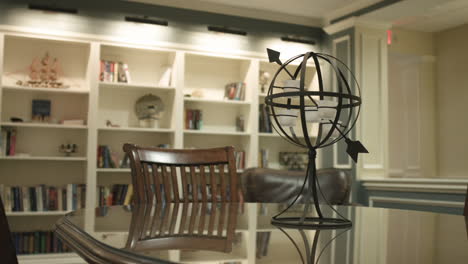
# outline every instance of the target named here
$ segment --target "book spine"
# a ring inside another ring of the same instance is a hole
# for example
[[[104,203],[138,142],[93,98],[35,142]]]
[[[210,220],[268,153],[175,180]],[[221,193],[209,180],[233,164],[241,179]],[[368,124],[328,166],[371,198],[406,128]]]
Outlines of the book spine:
[[[77,186],[76,184],[72,184],[72,210],[77,210],[78,208],[77,209],[78,203],[77,203],[78,201],[78,193]]]
[[[68,184],[67,187],[67,210],[71,211],[72,209],[73,211],[73,184]]]
[[[123,69],[125,74],[127,83],[131,83],[131,78],[128,65],[124,63],[123,65]]]
[[[119,64],[118,62],[114,62],[114,82],[119,82],[118,78],[119,79],[118,75],[119,77]]]
[[[49,187],[45,186],[46,185],[41,185],[42,189],[43,203],[43,207],[44,211],[48,211],[49,209],[50,198],[49,195]]]
[[[133,186],[134,185],[130,184],[129,183],[126,195],[124,202],[124,205],[129,205],[131,201],[133,194]]]
[[[42,189],[41,186],[37,186],[36,189],[36,200],[38,211],[42,211],[44,210],[43,207],[42,193]]]
[[[16,130],[12,130],[11,132],[10,139],[10,151],[9,155],[12,156],[14,156],[16,153]]]
[[[6,152],[5,150],[6,156],[8,156],[10,155],[11,137],[11,131],[9,128],[6,133]]]
[[[28,187],[24,186],[20,188],[22,188],[22,192],[23,198],[22,196],[23,202],[23,211],[28,212],[26,211],[31,211],[29,195],[29,191]]]
[[[62,188],[57,188],[56,192],[57,194],[57,210],[62,211],[64,210],[63,205],[63,195]]]
[[[99,79],[101,82],[104,81],[105,64],[106,63],[102,60],[100,60],[100,70]]]

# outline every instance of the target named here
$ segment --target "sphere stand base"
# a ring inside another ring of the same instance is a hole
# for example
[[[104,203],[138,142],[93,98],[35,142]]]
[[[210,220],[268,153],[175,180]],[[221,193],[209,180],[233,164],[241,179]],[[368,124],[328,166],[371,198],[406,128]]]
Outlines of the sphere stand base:
[[[279,217],[271,219],[271,224],[277,226],[286,228],[305,229],[341,229],[348,228],[352,227],[352,222],[346,219],[332,218],[307,217],[304,218],[299,217]]]

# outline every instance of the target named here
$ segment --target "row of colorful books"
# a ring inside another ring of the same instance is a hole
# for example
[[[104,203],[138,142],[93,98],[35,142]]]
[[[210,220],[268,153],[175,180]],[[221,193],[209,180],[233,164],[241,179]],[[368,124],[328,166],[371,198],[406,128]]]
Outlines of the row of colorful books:
[[[16,152],[16,150],[17,130],[14,128],[7,128],[5,127],[1,129],[0,146],[0,156],[14,156]]]
[[[100,63],[100,76],[99,74],[100,81],[107,82],[115,82],[130,83],[131,79],[129,69],[127,64],[120,62],[101,60]]]
[[[258,159],[259,157],[258,167],[263,168],[268,168],[269,152],[269,150],[267,149],[261,149],[259,152],[259,154]]]
[[[98,194],[99,200],[98,204],[101,208],[103,206],[122,205],[129,205],[131,202],[133,194],[133,186],[130,184],[116,184],[111,186],[98,186]]]
[[[187,129],[198,130],[202,129],[203,125],[203,119],[202,110],[194,109],[186,109],[185,112],[185,128]]]
[[[244,169],[245,167],[245,151],[236,151],[235,154],[236,168],[239,169]]]
[[[17,254],[29,254],[52,253],[58,253],[71,252],[71,249],[66,246],[56,235],[53,231],[36,231],[32,232],[12,232],[12,239],[14,243],[16,250]]]
[[[18,212],[63,211],[80,209],[85,207],[86,191],[86,185],[82,184],[69,184],[65,187],[59,187],[42,185],[34,186],[6,186],[2,184],[0,186],[0,195],[4,203],[5,211],[8,212]]]
[[[259,132],[268,133],[273,133],[272,128],[270,116],[270,108],[268,107],[264,104],[260,104],[259,107]]]
[[[225,86],[225,93],[224,98],[230,100],[243,100],[245,99],[245,95],[246,85],[244,82],[232,82],[234,83],[230,83]]]

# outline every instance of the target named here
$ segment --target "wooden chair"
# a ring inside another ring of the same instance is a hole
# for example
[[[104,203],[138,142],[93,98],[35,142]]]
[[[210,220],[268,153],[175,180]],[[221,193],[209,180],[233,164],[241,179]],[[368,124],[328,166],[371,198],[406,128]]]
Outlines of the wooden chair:
[[[153,205],[149,204],[138,204],[132,205],[132,218],[126,248],[136,251],[176,249],[183,250],[192,250],[199,249],[223,252],[231,252],[232,246],[237,220],[237,214],[240,204],[236,203],[158,203]]]
[[[130,144],[125,144],[123,149],[129,157],[131,165],[132,177],[135,192],[134,199],[134,203],[163,202],[220,202],[238,202],[238,184],[233,147],[206,149],[183,150],[175,149],[166,149],[142,147]],[[181,191],[178,190],[181,185]]]
[[[12,239],[7,218],[5,212],[3,202],[0,196],[0,255],[1,263],[12,264],[17,264],[18,262],[15,248]]]

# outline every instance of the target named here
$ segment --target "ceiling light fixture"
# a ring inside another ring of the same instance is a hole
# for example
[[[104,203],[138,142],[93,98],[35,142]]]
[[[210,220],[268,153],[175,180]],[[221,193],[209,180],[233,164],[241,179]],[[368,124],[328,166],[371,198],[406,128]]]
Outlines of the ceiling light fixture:
[[[44,5],[32,4],[28,4],[28,8],[32,10],[37,10],[51,12],[57,12],[71,14],[76,14],[78,13],[78,9],[76,8],[72,8],[60,7],[53,5]]]
[[[239,29],[229,28],[230,27],[214,26],[208,26],[208,30],[211,31],[224,33],[240,35],[245,36],[247,35],[247,32]]]
[[[142,23],[147,24],[157,25],[164,26],[168,26],[168,21],[159,19],[154,19],[150,18],[147,16],[138,17],[136,16],[125,16],[125,21],[130,22]]]
[[[313,39],[306,38],[293,36],[285,36],[281,37],[281,40],[290,42],[294,42],[306,44],[315,45],[316,43],[317,42]]]

